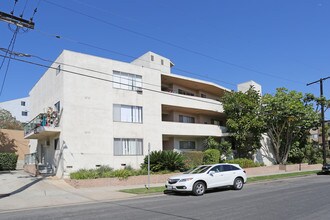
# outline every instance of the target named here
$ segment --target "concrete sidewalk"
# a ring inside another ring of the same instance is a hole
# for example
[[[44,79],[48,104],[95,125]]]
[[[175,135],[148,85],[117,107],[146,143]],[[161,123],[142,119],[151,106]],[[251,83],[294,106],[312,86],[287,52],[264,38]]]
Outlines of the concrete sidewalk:
[[[48,207],[79,204],[106,201],[112,201],[140,197],[141,195],[130,194],[118,191],[122,189],[141,188],[146,187],[143,185],[117,186],[82,188],[75,188],[68,184],[63,179],[59,179],[52,177],[34,177],[22,171],[0,172],[0,212],[30,209]],[[159,184],[151,184],[150,187],[160,186],[164,186],[164,182]],[[268,175],[279,174],[278,171],[274,173],[268,173]],[[253,175],[248,177],[259,176],[257,175]]]
[[[71,204],[88,203],[100,201],[108,201],[125,199],[137,197],[137,195],[119,192],[120,189],[131,188],[139,188],[144,187],[144,185],[140,185],[120,187],[98,187],[77,189],[67,184],[64,180],[51,177],[41,178],[43,177],[33,177],[23,171],[13,171],[9,173],[0,173],[0,212],[28,209],[47,207],[67,205]],[[165,184],[154,184],[150,186],[161,186]]]

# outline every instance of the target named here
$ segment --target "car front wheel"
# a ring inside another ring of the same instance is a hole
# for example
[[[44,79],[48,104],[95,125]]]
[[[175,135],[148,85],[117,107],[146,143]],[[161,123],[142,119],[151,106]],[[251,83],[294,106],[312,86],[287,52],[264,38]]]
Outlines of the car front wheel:
[[[234,182],[233,186],[234,190],[241,190],[243,187],[244,183],[242,178],[236,178],[234,181]]]
[[[196,182],[193,186],[193,194],[197,196],[199,196],[203,195],[206,190],[206,187],[204,183],[200,181]]]

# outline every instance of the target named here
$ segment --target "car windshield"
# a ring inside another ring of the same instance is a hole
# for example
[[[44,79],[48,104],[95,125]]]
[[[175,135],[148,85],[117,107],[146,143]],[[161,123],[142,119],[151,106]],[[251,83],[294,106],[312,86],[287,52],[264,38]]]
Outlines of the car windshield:
[[[188,174],[197,174],[206,172],[211,166],[200,166],[198,167],[193,169],[186,172]]]

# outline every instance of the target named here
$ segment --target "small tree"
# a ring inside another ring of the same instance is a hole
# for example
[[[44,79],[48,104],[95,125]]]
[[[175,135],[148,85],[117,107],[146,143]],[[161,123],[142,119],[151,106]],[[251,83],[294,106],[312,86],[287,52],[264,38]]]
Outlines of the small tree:
[[[6,134],[1,131],[0,132],[0,152],[8,152],[8,153],[12,152],[16,152],[16,146],[15,141],[14,139],[10,139]]]
[[[12,116],[12,114],[8,111],[4,109],[0,109],[0,129],[7,129],[22,130],[23,128],[22,123],[17,120],[16,119],[16,118]]]
[[[261,112],[261,101],[260,94],[252,87],[245,93],[241,92],[227,93],[222,97],[223,106],[224,110],[227,116],[227,120],[226,125],[234,141],[234,144],[237,150],[238,156],[241,157],[250,158],[255,152],[255,151],[261,147],[261,143],[260,142],[262,133],[265,131],[265,124]]]
[[[302,143],[306,143],[307,136],[310,129],[317,127],[319,123],[319,115],[313,110],[313,105],[307,97],[304,97],[302,93],[294,91],[289,91],[285,88],[278,88],[275,95],[266,94],[263,98],[263,112],[267,127],[267,133],[271,141],[274,153],[275,159],[278,164],[286,164],[289,154],[291,148],[295,142]]]

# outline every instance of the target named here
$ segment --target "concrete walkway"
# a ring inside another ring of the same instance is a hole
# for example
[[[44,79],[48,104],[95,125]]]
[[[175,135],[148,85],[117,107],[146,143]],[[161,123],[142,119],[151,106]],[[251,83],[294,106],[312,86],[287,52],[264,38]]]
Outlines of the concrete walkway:
[[[120,192],[117,190],[128,188],[140,188],[145,186],[140,185],[120,187],[98,187],[77,189],[67,184],[64,180],[51,177],[41,178],[43,177],[33,177],[23,171],[13,171],[9,173],[0,173],[0,212],[28,209],[57,206],[67,205],[71,204],[88,203],[100,201],[108,201],[125,199],[137,197],[137,195]],[[153,186],[161,186],[165,184],[154,184]]]

